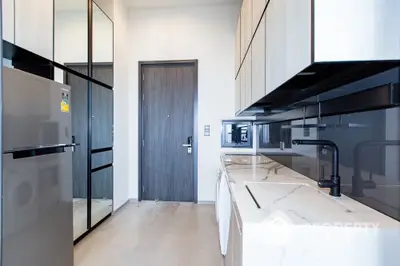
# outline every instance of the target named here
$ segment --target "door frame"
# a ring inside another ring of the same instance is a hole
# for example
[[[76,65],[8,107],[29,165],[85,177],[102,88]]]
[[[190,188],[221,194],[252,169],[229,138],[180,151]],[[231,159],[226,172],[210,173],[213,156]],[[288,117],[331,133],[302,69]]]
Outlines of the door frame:
[[[144,131],[143,122],[142,97],[143,93],[142,84],[142,68],[148,66],[155,66],[178,65],[193,65],[195,69],[195,80],[193,112],[194,115],[193,120],[193,176],[193,194],[194,203],[198,204],[198,59],[194,59],[190,60],[178,60],[156,61],[138,61],[138,112],[139,116],[138,139],[138,156],[138,200],[142,202],[143,195],[143,191],[142,158],[143,152],[142,145],[143,129]]]

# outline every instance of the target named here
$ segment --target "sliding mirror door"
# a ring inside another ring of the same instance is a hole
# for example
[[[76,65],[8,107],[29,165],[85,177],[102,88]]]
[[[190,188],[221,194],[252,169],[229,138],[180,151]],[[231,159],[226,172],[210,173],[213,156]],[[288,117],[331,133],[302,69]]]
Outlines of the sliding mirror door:
[[[88,230],[88,166],[88,106],[89,84],[87,80],[67,72],[56,68],[55,73],[55,80],[61,83],[71,86],[71,104],[72,134],[75,142],[80,144],[73,154],[73,209],[74,241]],[[88,75],[88,0],[54,0],[54,61],[64,65],[77,72]]]
[[[112,212],[113,206],[113,170],[112,166],[113,162],[113,91],[109,88],[97,84],[93,84],[91,101],[92,111],[92,116],[91,163],[91,227],[99,222]],[[93,58],[92,71],[93,78],[107,85],[112,86],[113,82],[113,23],[108,16],[97,4],[93,2],[93,49],[92,54]]]

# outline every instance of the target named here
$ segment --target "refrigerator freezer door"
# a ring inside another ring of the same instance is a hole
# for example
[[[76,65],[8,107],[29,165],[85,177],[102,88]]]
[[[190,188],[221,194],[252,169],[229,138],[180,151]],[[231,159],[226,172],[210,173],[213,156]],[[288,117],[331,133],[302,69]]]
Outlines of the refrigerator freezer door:
[[[55,145],[62,143],[71,143],[71,131],[69,109],[69,104],[70,90],[67,86],[13,69],[3,69],[3,148],[3,228],[2,237],[3,243],[2,266],[73,266],[72,193],[72,155],[71,148],[59,149],[54,152],[45,152],[39,147]],[[4,153],[4,151],[22,151],[25,147],[38,147],[39,154],[33,153],[28,156],[12,156],[16,153]]]
[[[8,150],[45,145],[64,144],[71,143],[72,139],[71,131],[70,100],[70,87],[66,85],[57,83],[34,75],[17,70],[4,67],[3,72],[4,77],[3,84],[3,149]]]

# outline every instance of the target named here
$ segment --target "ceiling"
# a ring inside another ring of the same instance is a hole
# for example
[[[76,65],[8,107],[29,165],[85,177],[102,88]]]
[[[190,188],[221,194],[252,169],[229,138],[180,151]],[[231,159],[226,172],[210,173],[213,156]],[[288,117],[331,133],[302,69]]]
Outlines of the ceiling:
[[[188,6],[205,5],[221,4],[230,3],[238,3],[242,1],[243,0],[124,0],[125,4],[129,7],[138,8],[146,8],[169,7]]]

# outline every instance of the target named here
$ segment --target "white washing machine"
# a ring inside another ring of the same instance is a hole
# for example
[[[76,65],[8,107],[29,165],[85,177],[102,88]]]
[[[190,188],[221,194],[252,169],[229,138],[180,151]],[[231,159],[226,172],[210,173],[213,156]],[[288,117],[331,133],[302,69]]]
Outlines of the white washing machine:
[[[215,204],[215,210],[217,224],[219,221],[219,204],[220,186],[222,174],[223,173],[222,169],[218,169],[218,174],[216,184],[216,188],[215,193],[216,191]]]
[[[219,188],[218,203],[218,222],[219,234],[221,254],[225,256],[227,251],[228,242],[229,234],[230,221],[231,211],[231,196],[230,194],[228,180],[226,172],[223,172],[221,175]]]

